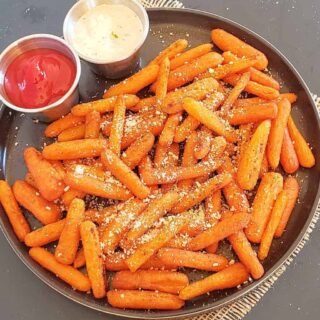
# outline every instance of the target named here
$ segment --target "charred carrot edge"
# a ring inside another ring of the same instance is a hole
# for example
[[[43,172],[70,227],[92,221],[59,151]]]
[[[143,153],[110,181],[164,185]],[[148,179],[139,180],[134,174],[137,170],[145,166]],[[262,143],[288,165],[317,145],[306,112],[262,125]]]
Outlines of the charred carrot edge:
[[[86,116],[89,112],[94,111],[96,111],[102,114],[113,111],[117,96],[112,96],[114,97],[107,98],[85,103],[79,104],[73,107],[71,111],[73,115],[78,116],[82,116],[82,117]],[[130,110],[137,111],[135,106],[139,103],[140,99],[135,95],[129,94],[125,94],[124,96],[123,94],[125,104],[128,109]]]
[[[272,120],[270,132],[268,139],[267,150],[267,155],[269,164],[273,170],[277,168],[280,162],[280,158],[282,143],[283,141],[284,131],[287,126],[288,119],[291,111],[291,103],[286,99],[282,99],[278,104],[278,113],[276,119]]]
[[[240,263],[235,263],[227,268],[203,279],[192,283],[180,291],[179,297],[184,300],[189,300],[206,293],[212,291],[220,290],[230,288],[236,287],[241,284],[248,280],[249,276],[248,272],[244,265]]]
[[[132,169],[138,165],[141,161],[148,153],[152,148],[154,144],[155,139],[154,135],[150,132],[146,132],[134,142],[130,145],[126,151],[122,153],[121,160],[131,169]]]
[[[95,298],[103,298],[106,294],[105,271],[102,256],[102,250],[99,242],[99,238],[97,228],[93,222],[89,221],[85,221],[81,223],[80,228],[81,237],[84,253],[86,263],[86,267],[91,284],[93,294]]]
[[[275,232],[275,237],[281,237],[286,227],[293,210],[299,195],[299,185],[296,179],[296,178],[290,176],[285,179],[284,184],[284,189],[286,192],[288,199],[288,201],[279,223]]]
[[[85,204],[83,200],[79,199],[74,199],[71,203],[68,210],[64,227],[60,236],[58,244],[55,251],[55,257],[58,262],[68,265],[72,264],[75,258],[78,248],[80,240],[80,223],[84,220]]]
[[[197,252],[190,251],[178,249],[168,248],[161,248],[157,254],[159,258],[163,261],[167,263],[171,261],[171,262],[179,267],[185,267],[197,269],[201,270],[212,271],[216,272],[221,270],[227,267],[228,262],[227,258],[223,256],[212,254]]]
[[[52,138],[57,136],[63,131],[69,128],[74,127],[85,122],[85,121],[84,117],[80,117],[70,113],[60,119],[53,122],[49,125],[46,128],[44,133],[46,137],[50,137]]]
[[[266,68],[268,64],[268,61],[265,55],[260,51],[228,32],[222,29],[213,29],[211,32],[211,37],[214,44],[218,46],[222,51],[230,51],[236,55],[240,58],[244,56],[247,57],[256,56],[257,62],[255,63],[255,67],[260,70],[262,70]]]
[[[159,65],[164,59],[165,58],[171,59],[184,50],[188,45],[188,41],[184,39],[178,39],[178,40],[169,45],[169,46],[159,53],[157,57],[152,60],[149,64],[150,65]]]
[[[43,267],[51,272],[62,280],[69,284],[74,288],[80,291],[87,292],[89,291],[91,287],[90,282],[87,276],[86,276],[76,269],[70,266],[64,265],[56,261],[55,257],[51,253],[44,249],[39,247],[29,249],[29,254],[33,260],[37,262]]]
[[[255,186],[259,177],[260,170],[266,147],[271,126],[270,120],[264,120],[258,127],[247,144],[244,153],[239,160],[237,175],[237,182],[242,189],[248,190],[252,190]]]
[[[101,117],[99,112],[93,110],[86,115],[85,126],[85,139],[94,139],[99,138],[100,127]]]
[[[282,191],[278,196],[274,204],[268,223],[262,236],[260,245],[259,247],[258,256],[260,260],[263,260],[267,258],[271,245],[276,229],[280,221],[282,215],[287,205],[288,199],[287,194],[286,196],[286,191]]]
[[[246,212],[239,212],[219,222],[203,232],[197,236],[189,243],[188,248],[189,250],[196,251],[203,249],[214,243],[215,243],[226,238],[232,234],[246,227],[250,219],[250,215]]]
[[[25,244],[30,247],[38,247],[43,246],[54,241],[59,240],[60,236],[65,225],[65,219],[63,219],[56,222],[47,225],[33,231],[27,234],[24,240]]]
[[[129,271],[121,271],[116,273],[113,278],[111,283],[113,289],[131,290],[144,289],[170,293],[174,294],[178,294],[183,288],[189,284],[188,277],[184,273],[172,271],[156,270],[139,270],[133,273]]]
[[[160,110],[162,110],[163,103],[168,90],[168,79],[170,71],[170,62],[168,58],[166,56],[160,64],[159,72],[158,73],[157,80],[154,84],[154,88],[156,103],[155,101],[156,107]]]
[[[149,195],[150,191],[142,182],[136,174],[116,155],[110,150],[106,148],[101,155],[101,160],[104,166],[121,182],[136,196],[141,199],[145,198]]]
[[[130,77],[115,85],[111,87],[104,93],[103,98],[108,98],[113,96],[117,96],[123,94],[135,94],[155,81],[157,77],[159,69],[159,65],[148,65]]]
[[[182,113],[183,112],[178,112],[180,113],[170,115],[167,119],[165,123],[164,127],[159,137],[159,141],[158,143],[163,146],[167,146],[171,145],[174,139],[176,127],[177,127],[181,119]]]
[[[245,231],[248,240],[254,243],[260,243],[262,235],[265,229],[267,223],[270,216],[274,201],[277,196],[281,191],[283,187],[283,179],[281,175],[282,174],[270,172],[266,173],[262,179],[252,205],[252,212],[250,221]]]
[[[304,167],[309,168],[313,167],[315,164],[315,158],[308,144],[296,126],[292,117],[293,116],[289,116],[288,123],[288,128],[290,136],[294,144],[294,148],[296,152],[300,165]]]
[[[47,146],[45,146],[42,153],[44,158],[50,160],[71,160],[75,159],[84,158],[96,157],[100,155],[106,145],[106,141],[103,139],[81,139],[83,140],[78,140],[63,142],[57,142]]]
[[[16,199],[18,203],[32,213],[42,224],[46,225],[55,222],[60,219],[61,215],[61,211],[59,207],[55,204],[46,200],[40,195],[36,189],[29,185],[25,182],[21,180],[17,180],[13,186],[13,192]]]
[[[182,308],[184,304],[183,300],[180,299],[175,295],[168,293],[150,291],[138,290],[111,290],[107,292],[108,303],[112,306],[117,308],[136,309],[144,309],[171,310],[176,310]]]
[[[197,143],[194,150],[194,155],[198,160],[202,159],[206,157],[210,151],[211,145],[212,136],[211,129],[210,131],[207,127],[203,126],[203,128],[202,126],[198,132],[198,134]]]
[[[82,246],[77,252],[76,256],[73,263],[73,267],[77,269],[84,267],[86,264],[86,262],[84,253],[84,249]]]
[[[79,140],[84,138],[85,134],[85,124],[81,124],[64,130],[58,135],[58,142],[62,142],[75,140]]]
[[[8,218],[17,237],[20,241],[24,241],[27,235],[30,231],[29,225],[26,219],[21,211],[19,207],[12,191],[8,183],[4,180],[0,180],[0,201]]]
[[[291,174],[295,172],[299,169],[299,161],[296,153],[294,147],[293,143],[289,134],[289,132],[287,128],[285,128],[284,133],[283,139],[280,156],[280,162],[285,172]]]

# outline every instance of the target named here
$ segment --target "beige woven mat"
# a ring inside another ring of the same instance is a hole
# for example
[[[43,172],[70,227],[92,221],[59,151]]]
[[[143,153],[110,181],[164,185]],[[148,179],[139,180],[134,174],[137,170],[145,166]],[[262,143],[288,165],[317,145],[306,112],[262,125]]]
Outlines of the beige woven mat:
[[[282,265],[278,269],[273,275],[266,280],[257,288],[235,302],[216,311],[192,318],[192,320],[240,320],[257,304],[267,291],[272,287],[275,282],[284,272],[291,263],[297,254],[301,251],[305,244],[309,239],[309,237],[320,217],[320,203],[319,203],[314,217],[303,238],[294,251]],[[145,7],[150,8],[164,7],[179,8],[183,8],[184,6],[182,2],[175,0],[140,0]],[[318,112],[320,113],[320,97],[313,95],[314,100],[318,108]]]

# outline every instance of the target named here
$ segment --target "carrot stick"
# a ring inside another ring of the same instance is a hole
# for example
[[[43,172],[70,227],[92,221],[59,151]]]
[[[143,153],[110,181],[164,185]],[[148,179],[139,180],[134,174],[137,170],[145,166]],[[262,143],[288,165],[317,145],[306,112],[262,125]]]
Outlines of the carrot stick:
[[[42,153],[44,158],[50,160],[69,160],[82,158],[95,157],[99,156],[104,148],[105,148],[106,142],[104,139],[85,139],[81,140],[77,140],[64,142],[59,142],[51,144],[52,145],[45,146]]]
[[[146,132],[128,147],[128,149],[124,152],[122,154],[121,158],[124,163],[131,169],[135,168],[148,153],[152,148],[154,143],[155,138],[153,134],[149,132]]]
[[[135,251],[125,261],[129,268],[131,272],[135,272],[137,270],[153,255],[171,239],[177,234],[178,234],[183,227],[188,223],[188,214],[181,214],[175,216],[167,217],[164,222],[162,226],[158,230],[157,234],[148,241],[139,245]]]
[[[188,45],[188,41],[184,39],[178,39],[178,40],[169,45],[169,46],[159,53],[157,57],[152,60],[149,64],[150,65],[158,65],[166,58],[171,59],[181,52],[185,49],[186,49]]]
[[[180,54],[173,58],[170,62],[170,70],[174,70],[181,66],[185,64],[188,64],[195,59],[208,53],[212,50],[213,45],[209,43],[205,44],[203,44],[193,48]]]
[[[288,129],[289,133],[294,145],[294,148],[296,152],[300,165],[304,167],[309,168],[313,167],[315,164],[315,158],[308,144],[296,126],[292,117],[293,116],[289,116],[288,123]]]
[[[236,287],[241,284],[248,280],[249,276],[247,269],[240,263],[235,263],[229,267],[219,272],[207,277],[203,279],[192,283],[180,291],[179,297],[184,300],[189,300],[206,293],[211,291],[215,291],[230,288]]]
[[[242,107],[250,105],[260,105],[268,102],[268,100],[257,97],[252,97],[254,98],[238,99],[235,104],[238,107]],[[275,103],[279,102],[281,100],[286,98],[292,104],[297,101],[297,96],[293,93],[281,93],[278,98],[274,100]]]
[[[141,199],[145,198],[149,195],[150,191],[142,182],[136,174],[116,155],[110,150],[106,148],[101,155],[101,161],[104,166],[121,182],[136,196]]]
[[[106,289],[105,274],[104,265],[102,257],[102,250],[99,242],[99,238],[97,228],[93,222],[89,221],[83,221],[80,226],[80,230],[86,264],[86,267],[91,284],[93,294],[95,298],[103,298],[106,294]]]
[[[85,197],[85,193],[81,191],[73,189],[68,189],[63,195],[62,193],[61,199],[66,208],[68,208],[73,199],[78,198],[78,199],[82,199]]]
[[[252,190],[255,186],[258,180],[262,161],[264,156],[265,150],[267,143],[270,130],[271,124],[270,120],[264,120],[258,127],[252,136],[250,142],[248,142],[244,153],[239,160],[237,175],[237,181],[239,185],[242,189],[248,190]]]
[[[59,240],[60,236],[65,225],[65,219],[63,219],[56,222],[47,225],[37,229],[31,232],[26,235],[24,241],[27,246],[32,247],[38,247],[43,246],[54,241]]]
[[[29,249],[29,255],[37,262],[43,267],[48,270],[67,283],[77,290],[85,292],[89,291],[91,287],[90,282],[87,276],[86,276],[76,269],[70,266],[64,265],[56,261],[55,257],[51,253],[44,249],[39,247]]]
[[[78,124],[80,125],[63,130],[58,136],[58,142],[70,141],[75,140],[83,139],[85,135],[85,124]]]
[[[230,92],[224,103],[221,108],[222,113],[224,114],[228,114],[228,112],[232,107],[235,102],[238,98],[241,93],[245,88],[249,82],[250,80],[250,73],[248,72],[244,72],[246,73],[243,73],[234,87]]]
[[[160,145],[159,142],[158,142],[155,149],[154,159],[154,163],[155,167],[165,167],[164,162],[166,159],[167,154],[168,150],[168,146],[166,145]]]
[[[77,269],[84,267],[86,264],[86,262],[84,254],[84,249],[82,246],[77,252],[76,256],[74,260],[73,267]]]
[[[273,170],[277,168],[279,164],[280,160],[280,156],[283,139],[284,131],[287,125],[288,120],[291,110],[291,105],[289,101],[283,98],[278,104],[278,113],[276,119],[272,120],[270,132],[268,140],[267,149],[267,153],[268,161],[270,165]]]
[[[109,199],[121,200],[125,200],[129,199],[132,195],[127,189],[116,181],[117,180],[111,181],[100,181],[102,180],[97,178],[89,175],[83,174],[82,171],[78,170],[80,172],[74,171],[68,171],[64,179],[65,183],[74,189],[80,191],[84,193],[93,195]]]
[[[211,271],[217,272],[225,268],[228,264],[228,260],[223,256],[198,252],[194,252],[185,250],[168,248],[161,248],[157,254],[160,259],[168,264],[170,262],[179,267],[183,267],[192,268],[200,270]]]
[[[205,200],[205,219],[208,224],[213,225],[220,219],[220,214],[222,206],[221,195],[221,189],[211,193]]]
[[[283,139],[280,156],[280,162],[285,172],[291,174],[295,172],[299,169],[299,161],[297,155],[295,151],[294,146],[288,131],[287,126],[284,131]]]
[[[39,152],[34,148],[29,147],[24,150],[24,159],[27,167],[33,178],[38,189],[40,193],[46,200],[51,201],[55,200],[61,196],[64,191],[65,186],[63,182],[63,178],[50,162],[44,159],[43,158],[40,152]]]
[[[151,109],[155,107],[156,103],[156,98],[155,96],[151,96],[146,98],[140,99],[140,101],[134,106],[135,107],[130,109],[133,111],[139,112],[137,111],[143,112]]]
[[[245,212],[239,212],[219,222],[213,226],[209,228],[194,238],[188,245],[188,249],[194,251],[202,250],[210,245],[226,238],[232,234],[244,228],[248,223],[250,219],[250,215]]]
[[[261,165],[259,174],[259,178],[262,178],[269,170],[269,164],[268,159],[266,153],[267,152],[265,152],[263,157]]]
[[[232,178],[230,174],[222,174],[213,177],[198,187],[197,185],[187,192],[183,193],[178,203],[172,208],[171,213],[179,213],[184,211],[199,203],[212,193],[220,189],[229,184]]]
[[[269,119],[273,119],[277,117],[278,112],[278,108],[276,104],[272,102],[268,102],[270,103],[265,103],[261,105],[253,105],[242,107],[237,107],[232,110],[223,117],[232,125],[239,125],[246,124],[254,122],[258,122]]]
[[[284,210],[279,223],[275,232],[275,237],[281,237],[286,227],[293,210],[297,200],[299,193],[299,185],[296,179],[296,178],[290,176],[285,179],[284,184],[284,191],[285,191],[288,198],[288,201],[286,206]]]
[[[201,204],[197,209],[193,208],[192,207],[189,211],[188,209],[189,215],[189,223],[181,230],[180,234],[176,236],[177,239],[180,235],[181,237],[182,238],[187,238],[189,235],[190,239],[195,236],[202,232],[207,226],[206,224],[204,208]],[[180,241],[182,246],[182,242],[186,242],[187,239],[181,239],[181,240],[176,239],[178,243]]]
[[[257,60],[255,66],[258,70],[262,70],[266,68],[268,64],[268,61],[265,55],[260,51],[248,44],[233,35],[222,29],[213,29],[211,32],[211,37],[214,44],[218,46],[222,51],[230,51],[240,58],[244,56],[247,57],[255,56]]]
[[[136,219],[140,219],[138,217],[145,208],[147,204],[136,198],[132,198],[124,203],[114,219],[110,222],[104,230],[101,239],[102,244],[103,242],[103,250],[106,254],[114,251],[130,227],[131,223]]]
[[[89,220],[98,224],[99,225],[107,225],[114,219],[116,215],[118,215],[119,211],[125,203],[120,203],[118,204],[112,205],[105,207],[101,209],[89,209],[85,211],[85,220]]]
[[[248,240],[254,243],[260,243],[262,235],[269,219],[274,202],[277,196],[281,191],[283,187],[283,180],[282,176],[278,173],[268,172],[262,179],[252,205],[252,212],[250,221],[245,231]]]
[[[58,244],[55,251],[55,257],[58,262],[69,265],[73,263],[76,255],[80,240],[80,223],[84,220],[85,204],[83,200],[79,199],[74,199],[71,203],[68,210],[64,227],[60,236]]]
[[[168,293],[150,291],[136,290],[111,290],[107,292],[108,302],[112,307],[120,308],[133,309],[146,309],[150,310],[154,309],[161,310],[176,310],[182,308],[185,303],[175,295]]]
[[[85,128],[85,139],[95,139],[99,138],[100,127],[101,117],[99,112],[93,110],[86,115]]]
[[[85,116],[89,113],[93,111],[96,111],[102,114],[105,113],[113,111],[118,96],[114,96],[109,98],[97,100],[91,102],[79,104],[73,107],[71,111],[73,115],[78,116]],[[126,107],[130,110],[136,111],[136,106],[139,102],[139,98],[137,96],[130,94],[125,94],[123,96]]]
[[[37,189],[37,187],[34,179],[30,172],[27,172],[25,176],[24,181],[33,187]]]
[[[157,81],[154,84],[154,88],[156,103],[156,105],[161,111],[163,103],[168,90],[168,80],[170,69],[170,62],[168,58],[166,56],[160,64],[159,72],[157,77]]]
[[[21,180],[17,180],[13,186],[13,192],[16,199],[18,203],[32,213],[42,224],[46,225],[58,221],[61,215],[61,212],[59,207],[53,203],[48,201],[41,196],[36,189],[29,185],[25,182]]]
[[[263,260],[267,258],[271,245],[275,232],[280,221],[282,215],[286,207],[288,202],[288,198],[286,194],[286,191],[282,191],[278,196],[274,204],[274,206],[271,213],[269,222],[268,223],[262,236],[260,245],[259,247],[258,256],[260,260]]]
[[[65,116],[53,122],[46,128],[44,133],[46,137],[50,137],[52,138],[57,136],[64,130],[69,128],[74,127],[85,122],[85,119],[82,117],[76,116],[70,113]]]
[[[153,270],[141,270],[133,273],[129,271],[123,271],[117,272],[114,276],[112,280],[112,288],[116,289],[131,290],[144,289],[170,293],[174,294],[178,294],[183,288],[189,284],[188,277],[183,273],[171,271]]]
[[[164,126],[163,130],[159,137],[159,144],[163,146],[168,146],[172,144],[174,137],[176,128],[181,120],[182,112],[178,112],[178,113],[170,115],[167,119]]]
[[[279,96],[279,91],[269,87],[265,86],[253,81],[249,81],[249,82],[245,88],[244,91],[257,96],[263,99],[268,100],[273,100],[278,98]],[[229,84],[233,85],[234,86],[239,81],[240,75],[235,74],[225,77],[223,80]]]
[[[4,180],[0,180],[0,202],[8,218],[17,237],[20,241],[24,241],[27,235],[30,231],[29,225],[26,219],[21,211],[19,207],[12,191],[8,183]]]
[[[194,149],[194,154],[195,158],[200,160],[201,159],[205,158],[210,151],[212,138],[212,134],[210,130],[211,129],[206,128],[208,127],[202,126],[198,132],[197,143]]]
[[[118,83],[111,87],[104,93],[103,98],[108,98],[113,96],[117,96],[123,94],[135,94],[155,81],[157,77],[159,69],[159,65],[149,65],[145,67],[130,77]]]
[[[151,228],[156,221],[157,221],[173,208],[176,204],[179,199],[179,193],[174,191],[170,191],[164,194],[157,198],[156,198],[149,203],[147,207],[135,220],[130,230],[126,235],[125,240],[122,247],[127,248],[131,248],[135,241],[139,238]]]

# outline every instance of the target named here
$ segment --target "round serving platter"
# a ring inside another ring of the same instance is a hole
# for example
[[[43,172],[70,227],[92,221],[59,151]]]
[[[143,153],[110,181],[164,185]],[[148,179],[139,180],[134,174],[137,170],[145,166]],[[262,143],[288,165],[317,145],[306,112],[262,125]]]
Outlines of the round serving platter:
[[[200,297],[187,303],[183,309],[175,311],[147,311],[125,310],[116,309],[108,305],[105,299],[99,300],[94,299],[91,294],[84,294],[73,290],[66,284],[34,262],[29,256],[27,247],[18,241],[2,208],[0,208],[0,219],[1,227],[11,246],[19,257],[41,280],[60,293],[78,303],[102,312],[123,317],[143,319],[162,319],[185,318],[219,308],[237,299],[256,287],[273,274],[293,251],[303,237],[314,215],[319,199],[320,164],[317,160],[316,166],[311,169],[301,169],[295,174],[301,185],[300,198],[294,210],[286,231],[282,238],[274,241],[269,256],[263,263],[266,272],[263,278],[257,281],[247,283],[240,288],[214,292]],[[161,50],[170,43],[180,38],[186,38],[191,46],[210,42],[210,31],[214,28],[222,28],[245,40],[266,54],[269,60],[269,72],[283,85],[282,92],[295,92],[298,96],[298,102],[293,105],[293,116],[306,139],[312,146],[316,159],[320,159],[320,123],[317,111],[306,84],[290,62],[275,48],[260,36],[236,23],[222,17],[208,13],[189,9],[149,9],[149,15],[151,28],[146,42],[141,51],[141,67],[149,61]],[[34,146],[40,148],[47,142],[43,136],[43,131],[46,125],[36,121],[27,115],[14,112],[3,106],[0,109],[0,179],[6,178],[11,184],[17,179],[23,179],[26,171],[23,159],[23,149],[27,146]],[[114,82],[105,80],[92,73],[86,64],[82,63],[82,74],[79,87],[82,101],[88,101],[102,97],[103,90]],[[191,280],[203,277],[206,273],[190,270],[186,270]],[[231,257],[230,247],[226,242],[220,250]],[[36,227],[40,224],[27,213],[26,214],[32,227]]]

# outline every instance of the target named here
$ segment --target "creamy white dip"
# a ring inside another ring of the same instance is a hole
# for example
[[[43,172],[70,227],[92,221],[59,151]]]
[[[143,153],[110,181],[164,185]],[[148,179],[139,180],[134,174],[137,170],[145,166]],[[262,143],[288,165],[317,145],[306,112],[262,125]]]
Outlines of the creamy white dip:
[[[125,59],[138,47],[143,37],[143,26],[141,21],[134,11],[123,5],[110,5],[104,4],[93,8],[81,17],[76,23],[72,37],[72,42],[74,47],[80,54],[97,62],[105,62]]]

